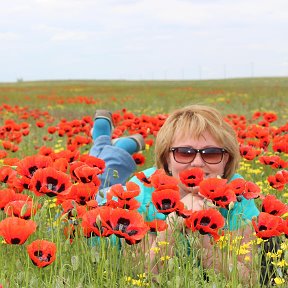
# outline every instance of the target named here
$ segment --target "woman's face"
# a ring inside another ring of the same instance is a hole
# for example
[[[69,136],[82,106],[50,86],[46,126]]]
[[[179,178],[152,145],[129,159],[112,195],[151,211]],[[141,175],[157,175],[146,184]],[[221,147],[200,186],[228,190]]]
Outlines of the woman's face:
[[[229,158],[229,154],[224,152],[223,158],[221,162],[217,164],[209,164],[204,161],[201,157],[200,153],[197,153],[195,158],[192,162],[187,164],[183,164],[176,162],[171,151],[170,151],[168,161],[168,167],[172,174],[175,178],[179,179],[179,173],[184,170],[191,169],[189,168],[196,167],[201,168],[204,172],[205,178],[211,178],[223,175],[226,164]],[[201,149],[210,147],[214,147],[223,148],[212,136],[209,132],[206,132],[201,135],[199,139],[191,137],[187,138],[180,137],[183,135],[175,135],[174,141],[172,143],[171,147],[190,147],[196,149]],[[184,190],[186,188],[180,187]],[[186,192],[192,192],[187,190]]]

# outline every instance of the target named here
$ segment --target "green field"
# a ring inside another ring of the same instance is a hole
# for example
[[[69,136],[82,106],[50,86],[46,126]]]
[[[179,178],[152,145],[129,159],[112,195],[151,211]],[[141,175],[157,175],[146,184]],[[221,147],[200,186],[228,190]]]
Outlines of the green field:
[[[11,166],[15,170],[16,161],[31,155],[36,155],[43,146],[52,148],[56,152],[66,151],[76,135],[82,135],[88,138],[89,122],[85,134],[82,130],[72,136],[47,133],[48,127],[53,126],[57,127],[75,120],[83,121],[83,117],[93,117],[95,109],[106,109],[123,115],[124,111],[131,112],[134,118],[139,118],[143,115],[158,117],[169,114],[173,109],[192,104],[206,104],[217,108],[227,117],[233,114],[238,117],[243,116],[246,120],[245,129],[257,125],[264,129],[264,124],[259,123],[263,118],[253,118],[254,112],[277,114],[277,120],[267,124],[271,141],[266,150],[258,148],[260,155],[251,160],[243,159],[239,171],[247,181],[252,181],[260,187],[263,196],[272,195],[287,205],[288,193],[286,183],[283,190],[276,190],[268,184],[267,177],[283,169],[275,169],[260,163],[258,158],[262,155],[276,155],[288,162],[287,152],[275,152],[272,148],[274,137],[273,131],[282,128],[281,136],[286,137],[288,121],[288,78],[249,78],[243,79],[208,80],[196,81],[41,81],[34,82],[0,83],[0,154],[4,150],[0,164],[0,168]],[[179,241],[177,255],[163,260],[161,272],[156,276],[149,272],[146,265],[144,252],[137,251],[137,245],[124,244],[121,250],[104,238],[92,245],[78,230],[73,240],[67,239],[63,232],[64,227],[69,226],[61,214],[61,207],[55,203],[55,199],[44,196],[38,197],[26,188],[22,193],[31,196],[35,203],[43,205],[32,219],[37,223],[37,231],[28,238],[27,242],[22,245],[8,245],[0,235],[0,287],[113,287],[261,287],[251,282],[241,283],[236,270],[232,268],[227,278],[211,269],[204,270],[197,264],[202,252],[192,246],[199,240],[198,234],[194,232],[189,240],[191,251],[187,256],[187,247],[182,243],[180,234],[175,231],[175,236]],[[27,255],[26,246],[36,239],[46,239],[56,243],[57,253],[55,262],[44,268],[35,267]],[[288,271],[288,243],[285,235],[281,235],[282,246],[269,257],[274,261],[273,270]],[[259,257],[263,242],[257,247],[253,244],[246,249],[253,251],[252,259],[246,259],[251,263],[255,277],[260,277]],[[136,168],[140,171],[154,164],[154,145],[144,150],[145,164]],[[233,260],[237,258],[236,251],[243,247],[235,240],[233,244],[229,243],[223,248]],[[286,287],[288,280],[287,275],[279,273],[271,283],[280,287]],[[22,130],[28,129],[30,134],[11,137],[9,125],[20,126]],[[87,154],[91,146],[91,142],[77,147],[81,155]],[[0,184],[0,206],[1,204],[1,191],[9,185],[3,180]],[[13,143],[15,150],[4,148],[6,140]],[[0,211],[0,222],[7,217],[3,207]],[[255,200],[259,210],[263,199],[259,198]],[[155,140],[155,135],[148,133],[147,139]],[[37,121],[45,123],[43,128],[37,127]],[[287,213],[282,215],[283,221],[288,217]],[[0,169],[0,181],[3,174]],[[25,206],[20,213],[25,213]],[[28,128],[24,129],[24,121]]]

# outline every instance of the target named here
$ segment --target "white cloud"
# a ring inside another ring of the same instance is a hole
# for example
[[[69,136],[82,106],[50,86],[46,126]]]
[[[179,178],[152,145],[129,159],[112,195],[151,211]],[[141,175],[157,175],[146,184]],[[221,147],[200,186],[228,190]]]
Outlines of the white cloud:
[[[11,32],[0,32],[0,41],[11,41],[21,39],[21,35],[17,33]]]
[[[288,40],[286,36],[288,29],[288,0],[119,0],[0,0],[0,53],[5,53],[6,61],[13,60],[13,66],[9,62],[10,75],[25,67],[29,67],[29,75],[33,74],[32,67],[38,67],[34,77],[41,77],[41,68],[44,75],[53,74],[54,69],[48,70],[50,66],[57,65],[58,76],[71,72],[69,59],[77,59],[77,66],[84,68],[74,72],[94,75],[95,67],[99,67],[99,74],[105,70],[106,75],[116,75],[119,70],[125,75],[139,75],[139,70],[143,74],[162,73],[171,74],[175,71],[197,69],[198,64],[204,67],[222,67],[224,62],[230,71],[240,63],[249,67],[249,63],[263,63],[271,68],[270,63],[287,63]],[[7,76],[0,74],[0,82]],[[203,74],[209,72],[202,68]],[[19,56],[18,63],[14,58]],[[216,71],[224,69],[212,68]],[[267,68],[267,73],[273,71]],[[53,59],[48,63],[46,59]]]
[[[88,40],[95,37],[100,35],[100,33],[98,33],[98,34],[94,32],[77,29],[64,29],[64,28],[45,25],[40,25],[37,27],[35,27],[35,31],[39,31],[42,33],[46,33],[51,41],[79,41]]]

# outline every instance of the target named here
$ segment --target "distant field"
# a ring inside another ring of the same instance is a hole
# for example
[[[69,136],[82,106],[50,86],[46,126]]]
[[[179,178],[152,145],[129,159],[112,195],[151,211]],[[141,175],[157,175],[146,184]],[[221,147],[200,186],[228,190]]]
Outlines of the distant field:
[[[61,115],[71,118],[93,113],[96,108],[100,107],[115,110],[124,108],[136,113],[146,113],[154,115],[160,113],[167,113],[175,108],[194,103],[210,104],[219,108],[225,113],[238,113],[246,115],[256,110],[262,110],[277,111],[281,122],[282,117],[287,117],[288,82],[288,78],[248,78],[246,79],[235,79],[203,81],[55,81],[33,82],[22,82],[10,84],[0,83],[0,103],[23,105],[28,105],[33,108],[48,107],[52,113],[57,115],[60,111]]]

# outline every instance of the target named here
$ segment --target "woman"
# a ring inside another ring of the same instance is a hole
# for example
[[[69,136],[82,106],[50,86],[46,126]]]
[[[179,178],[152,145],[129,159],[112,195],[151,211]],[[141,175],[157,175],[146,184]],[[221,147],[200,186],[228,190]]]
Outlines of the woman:
[[[179,179],[179,173],[190,168],[195,167],[201,168],[204,172],[205,178],[210,178],[219,177],[231,180],[242,177],[235,173],[240,161],[239,146],[235,132],[216,109],[201,105],[191,105],[175,111],[170,115],[158,133],[155,146],[156,167],[159,169],[164,169],[167,174]],[[233,208],[229,210],[222,208],[219,209],[221,213],[226,219],[226,223],[225,227],[234,233],[243,237],[242,243],[249,241],[253,233],[249,223],[253,216],[258,216],[259,212],[253,200],[247,200],[243,197],[240,202],[236,202]],[[165,215],[157,213],[155,208],[151,201],[151,196],[153,192],[153,188],[145,187],[135,176],[129,181],[133,181],[141,187],[141,193],[136,199],[142,203],[139,211],[146,215],[147,219],[151,221],[153,218],[166,219]],[[211,243],[210,236],[202,236],[203,240],[201,247],[203,254],[203,266],[206,268],[212,267],[217,271],[221,271],[227,274],[230,270],[223,271],[224,266],[221,260],[227,261],[227,258],[218,250],[217,264],[212,262],[215,257],[215,247]],[[180,183],[180,197],[186,208],[195,211],[207,208],[207,204],[206,199],[199,194],[199,187],[190,188]],[[239,257],[237,265],[240,278],[244,281],[248,281],[250,274],[249,267],[245,266],[243,257]],[[165,231],[158,235],[158,241],[167,240],[167,235],[171,235],[174,233]],[[156,168],[151,168],[144,171],[146,177],[152,176]],[[152,263],[155,256],[152,248],[150,255]],[[171,247],[173,247],[173,237],[168,238]],[[173,218],[176,216],[171,214],[168,218]],[[176,223],[168,219],[167,223]]]
[[[191,105],[175,111],[168,117],[158,133],[155,146],[155,154],[156,166],[143,171],[147,179],[158,169],[163,169],[167,174],[179,179],[179,173],[192,167],[197,167],[202,169],[206,178],[222,177],[229,181],[241,177],[240,175],[235,173],[240,161],[239,146],[236,135],[231,126],[227,123],[216,109],[201,105]],[[236,202],[233,208],[229,211],[223,208],[220,209],[221,214],[226,218],[226,228],[243,236],[243,242],[248,241],[253,232],[248,222],[255,216],[258,216],[259,212],[253,200],[247,200],[242,197],[241,202]],[[135,198],[142,204],[138,210],[144,215],[147,221],[155,219],[166,219],[165,215],[158,212],[151,200],[154,188],[146,187],[135,175],[130,181],[138,184],[141,189],[141,194]],[[199,187],[188,188],[184,184],[180,184],[180,197],[187,209],[195,211],[207,208],[207,201],[199,192]],[[214,247],[211,243],[208,235],[203,236],[202,248],[203,250],[203,266],[207,268],[212,267],[217,270],[228,274],[229,270],[223,271],[223,265],[222,261],[223,253],[219,253],[219,257],[216,264],[211,262],[215,257]],[[245,280],[249,279],[249,269],[244,264],[243,259],[239,258],[237,263],[237,267],[241,278]],[[166,236],[173,234],[165,232],[159,234],[157,239],[167,240]],[[153,248],[150,255],[152,264],[154,260]],[[169,242],[173,248],[173,237],[170,237]],[[176,215],[169,215],[168,222],[171,223],[170,218],[174,218]],[[155,237],[151,236],[151,243],[156,240]],[[109,161],[104,158],[109,168]],[[172,226],[167,229],[173,229]]]

